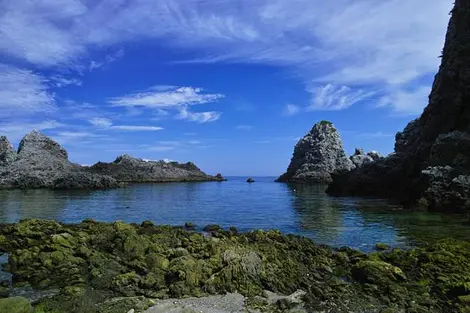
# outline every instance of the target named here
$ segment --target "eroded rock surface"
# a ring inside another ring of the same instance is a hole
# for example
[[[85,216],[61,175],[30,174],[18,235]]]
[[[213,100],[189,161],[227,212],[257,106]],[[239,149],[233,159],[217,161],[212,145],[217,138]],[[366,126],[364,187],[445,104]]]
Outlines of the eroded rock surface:
[[[293,156],[286,173],[280,176],[277,181],[282,182],[319,183],[328,183],[332,181],[331,174],[336,171],[348,171],[354,168],[353,163],[347,157],[344,151],[342,141],[340,136],[333,124],[327,121],[323,121],[314,125],[310,132],[301,139],[295,146]]]

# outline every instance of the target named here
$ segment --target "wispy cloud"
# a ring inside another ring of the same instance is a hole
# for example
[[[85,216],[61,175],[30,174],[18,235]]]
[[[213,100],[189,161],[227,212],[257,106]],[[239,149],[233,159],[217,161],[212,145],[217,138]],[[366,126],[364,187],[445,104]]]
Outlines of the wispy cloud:
[[[355,90],[349,87],[345,86],[336,86],[329,84],[323,86],[310,88],[308,91],[312,93],[312,102],[307,109],[312,111],[315,110],[340,110],[345,109],[351,106],[356,103],[368,98],[375,94],[372,92],[367,92],[360,89]]]
[[[0,134],[7,136],[9,140],[14,142],[18,141],[23,137],[29,132],[33,130],[37,130],[39,131],[55,129],[59,128],[63,128],[68,126],[54,120],[51,120],[39,122],[36,122],[25,120],[24,121],[20,121],[0,123]]]
[[[55,96],[53,92],[48,91],[47,80],[46,78],[29,70],[21,69],[6,65],[0,64],[0,117],[16,116],[21,115],[28,115],[36,113],[50,112],[56,109],[55,104]]]
[[[217,121],[221,117],[222,113],[220,112],[213,111],[203,112],[193,112],[189,111],[186,107],[183,107],[179,109],[179,113],[176,118],[201,123],[205,123]]]
[[[240,130],[244,130],[247,131],[252,129],[254,127],[250,125],[238,125],[237,124],[236,129]]]
[[[164,129],[165,128],[155,126],[141,125],[114,125],[112,121],[109,119],[100,117],[96,117],[89,120],[89,123],[99,129],[109,130],[132,131],[159,131]]]
[[[96,69],[101,68],[104,66],[114,62],[120,59],[125,55],[124,50],[125,49],[121,48],[116,51],[107,55],[106,56],[102,61],[91,60],[89,63],[89,67],[88,68],[90,72]]]
[[[295,115],[300,111],[300,107],[296,105],[292,104],[287,104],[284,109],[284,115],[291,116]]]

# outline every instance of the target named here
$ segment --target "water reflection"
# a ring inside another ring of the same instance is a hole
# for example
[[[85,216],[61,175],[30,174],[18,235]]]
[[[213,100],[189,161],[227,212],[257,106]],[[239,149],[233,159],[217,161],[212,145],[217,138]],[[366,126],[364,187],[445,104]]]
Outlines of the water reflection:
[[[78,222],[88,217],[103,221],[123,220],[129,222],[140,222],[147,219],[159,224],[181,225],[189,221],[201,226],[208,224],[217,223],[224,227],[235,226],[244,231],[261,228],[266,229],[276,228],[286,233],[294,233],[310,237],[317,242],[337,246],[345,245],[370,251],[378,241],[398,246],[406,246],[447,237],[470,239],[470,229],[459,216],[448,216],[419,212],[404,212],[383,201],[360,198],[332,198],[325,194],[323,186],[291,185],[274,183],[272,178],[255,178],[256,184],[247,184],[244,178],[231,178],[227,183],[183,183],[134,185],[124,189],[92,191],[4,190],[0,192],[0,222],[14,222],[26,218],[39,218],[54,219],[66,222]]]

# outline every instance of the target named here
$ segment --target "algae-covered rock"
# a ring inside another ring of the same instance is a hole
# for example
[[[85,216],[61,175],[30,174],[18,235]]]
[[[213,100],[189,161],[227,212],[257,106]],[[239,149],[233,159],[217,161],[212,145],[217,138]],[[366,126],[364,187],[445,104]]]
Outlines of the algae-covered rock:
[[[0,312],[9,313],[31,313],[32,308],[28,299],[21,297],[10,297],[12,298],[8,298],[0,299]]]

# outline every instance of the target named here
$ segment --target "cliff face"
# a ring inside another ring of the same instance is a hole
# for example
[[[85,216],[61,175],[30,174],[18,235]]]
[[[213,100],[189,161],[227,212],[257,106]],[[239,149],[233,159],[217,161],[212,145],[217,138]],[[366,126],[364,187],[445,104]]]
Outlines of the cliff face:
[[[374,195],[394,198],[408,204],[417,202],[432,209],[451,210],[468,210],[470,205],[467,200],[470,193],[470,56],[470,0],[456,0],[448,27],[441,65],[434,81],[428,104],[420,118],[409,123],[405,130],[396,136],[395,154],[384,159],[368,164],[361,168],[346,174],[337,175],[327,192],[338,195]]]
[[[352,162],[346,157],[340,135],[339,134],[332,123],[326,121],[322,121],[314,125],[310,132],[303,137],[295,146],[293,156],[286,173],[280,176],[277,181],[282,182],[326,183],[331,182],[331,173],[340,170],[350,170],[355,167]]]
[[[175,162],[153,161],[147,161],[126,155],[121,155],[114,162],[108,163],[100,162],[88,168],[90,172],[102,175],[108,175],[121,182],[160,182],[183,181],[221,181],[225,179],[221,176],[211,176],[206,174],[202,171],[194,164],[190,162],[183,164]]]

